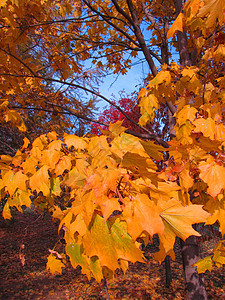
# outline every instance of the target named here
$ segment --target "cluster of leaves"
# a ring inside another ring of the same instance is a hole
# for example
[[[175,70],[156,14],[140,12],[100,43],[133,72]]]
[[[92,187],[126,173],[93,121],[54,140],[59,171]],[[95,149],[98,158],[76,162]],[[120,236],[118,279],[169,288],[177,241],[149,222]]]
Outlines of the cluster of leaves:
[[[190,44],[199,66],[191,66],[187,57],[181,57],[182,67],[174,62],[170,64],[162,64],[159,74],[151,60],[146,54],[153,76],[139,94],[139,105],[141,114],[139,125],[144,126],[155,119],[156,112],[162,104],[172,111],[176,120],[175,131],[176,135],[168,144],[168,160],[164,162],[164,167],[159,171],[154,161],[163,160],[164,148],[149,141],[144,141],[125,132],[126,128],[119,122],[109,126],[109,130],[100,136],[82,138],[75,135],[66,135],[61,139],[53,132],[39,137],[30,145],[26,138],[22,148],[13,156],[1,156],[0,166],[1,172],[0,188],[2,197],[8,198],[3,211],[4,218],[10,218],[10,206],[16,206],[21,212],[23,205],[31,206],[30,196],[35,195],[34,205],[52,212],[53,217],[60,220],[59,229],[63,228],[65,232],[66,252],[73,266],[81,265],[83,273],[94,277],[99,281],[103,278],[113,278],[116,268],[126,271],[129,262],[144,261],[137,242],[141,239],[147,244],[154,234],[158,234],[160,241],[160,250],[154,257],[162,262],[167,254],[174,258],[173,247],[176,235],[184,240],[193,235],[200,236],[191,226],[202,221],[209,225],[219,221],[221,234],[225,235],[225,165],[224,161],[225,131],[224,122],[225,92],[224,62],[225,48],[223,41],[225,2],[221,0],[188,0],[167,34],[168,38],[183,31],[184,25],[190,36]],[[134,57],[139,49],[132,35],[134,32],[145,54],[146,49],[135,18],[134,11],[139,13],[142,18],[152,18],[151,14],[144,14],[144,9],[139,1],[135,2],[135,10],[131,5],[133,1],[122,2],[118,10],[118,1],[100,3],[88,1],[56,1],[53,6],[44,0],[35,0],[29,7],[26,0],[20,2],[7,0],[3,2],[11,7],[10,11],[4,7],[3,30],[12,45],[16,46],[12,36],[25,25],[17,26],[14,16],[19,23],[19,14],[25,9],[38,11],[47,25],[52,14],[56,17],[73,13],[77,16],[86,18],[85,28],[82,22],[68,23],[46,27],[47,34],[42,35],[34,17],[30,19],[29,27],[34,23],[34,33],[45,40],[44,46],[54,48],[56,55],[51,57],[42,52],[42,62],[51,61],[54,76],[60,76],[60,81],[54,81],[65,84],[66,79],[71,78],[70,86],[79,87],[72,80],[81,80],[71,73],[77,74],[81,65],[68,54],[68,48],[72,47],[81,61],[94,56],[98,52],[93,43],[100,44],[107,58],[106,68],[120,73],[129,63],[123,55],[121,49],[128,47],[125,41],[129,40],[129,49]],[[1,65],[5,72],[2,76],[3,84],[8,83],[8,87],[1,104],[5,118],[9,118],[11,108],[7,105],[12,81],[6,81],[6,76],[15,77],[13,93],[27,92],[34,84],[37,89],[42,86],[42,80],[51,80],[41,76],[40,65],[19,60],[12,48],[10,51],[5,49]],[[196,263],[200,272],[210,269],[215,262],[219,267],[225,262],[224,245],[221,241],[216,247],[214,256]],[[61,272],[64,256],[53,251],[49,256],[48,267],[52,272],[56,271]],[[23,126],[21,115],[13,113],[12,118],[19,127]],[[18,74],[11,76],[15,65],[12,58],[19,64]],[[114,37],[110,43],[101,44],[102,39],[108,36]],[[159,26],[166,25],[160,13],[157,17],[160,21]],[[100,70],[104,68],[97,59],[93,62]],[[179,45],[173,37],[172,44],[180,51]],[[97,23],[96,28],[89,26],[89,21]],[[157,35],[157,39],[165,39],[165,29],[162,36]],[[62,107],[54,101],[50,103],[55,107]],[[84,43],[77,38],[82,32]],[[106,29],[102,20],[112,26]],[[172,1],[168,1],[167,8],[172,6]],[[133,28],[126,26],[128,19]],[[64,203],[59,206],[59,200],[63,198]],[[68,103],[64,97],[61,103]],[[60,36],[56,26],[60,26]],[[84,51],[85,47],[94,51]],[[123,13],[117,18],[120,9]],[[28,77],[27,70],[33,75]],[[113,17],[107,17],[112,11]],[[70,41],[74,39],[74,47]],[[75,102],[78,108],[80,102]],[[171,109],[176,107],[176,113]],[[112,28],[120,29],[115,32]],[[77,113],[70,109],[70,113]],[[87,38],[93,36],[93,40]],[[132,20],[130,14],[134,15]]]
[[[140,105],[142,115],[138,123],[145,125],[148,121],[152,121],[160,103],[171,103],[176,105],[176,124],[174,128],[176,136],[170,143],[169,154],[171,158],[168,162],[164,175],[171,180],[179,180],[179,184],[184,188],[183,198],[186,204],[190,202],[189,193],[195,194],[194,202],[202,205],[211,215],[208,219],[207,224],[212,224],[219,220],[222,237],[225,233],[225,225],[224,220],[225,214],[224,205],[225,201],[224,194],[225,185],[224,180],[225,176],[224,153],[225,132],[224,121],[224,92],[225,88],[224,63],[225,46],[222,37],[225,5],[223,1],[203,1],[193,0],[187,2],[168,33],[168,39],[177,31],[183,31],[184,24],[192,34],[192,40],[196,39],[195,52],[202,53],[198,66],[182,67],[173,62],[170,66],[162,66],[162,71],[149,81],[148,85],[140,91]],[[197,265],[202,273],[207,269],[211,270],[214,261],[218,266],[224,264],[224,246],[222,242],[217,245],[213,258],[208,257]],[[201,36],[196,38],[197,30],[201,29]],[[182,173],[186,174],[184,179]]]
[[[36,206],[47,209],[53,213],[53,217],[60,220],[59,229],[63,227],[65,231],[66,251],[74,267],[80,265],[83,272],[89,277],[94,276],[99,282],[104,276],[112,278],[116,269],[121,268],[125,271],[128,266],[128,262],[143,261],[142,253],[138,246],[137,239],[142,238],[146,243],[155,234],[159,235],[161,243],[161,250],[156,257],[159,261],[163,261],[168,251],[174,258],[173,249],[176,235],[185,240],[190,235],[200,235],[191,227],[193,223],[206,221],[208,213],[203,210],[201,205],[192,205],[184,206],[182,195],[183,186],[179,187],[176,182],[169,181],[162,178],[162,174],[158,174],[153,159],[163,159],[159,151],[163,151],[162,146],[157,146],[152,142],[143,141],[124,132],[125,128],[121,126],[121,121],[111,125],[107,136],[87,138],[80,138],[74,135],[66,135],[63,141],[57,138],[56,133],[49,133],[48,136],[43,135],[34,141],[31,150],[26,139],[22,149],[14,157],[6,156],[1,156],[1,190],[3,195],[9,195],[3,211],[4,218],[11,218],[9,206],[16,206],[18,210],[22,211],[22,205],[29,206],[31,202],[30,195],[35,192],[37,196],[34,202]],[[51,252],[47,266],[53,271],[59,271],[64,264]],[[57,204],[57,198],[61,196],[67,192],[68,202],[62,210]],[[185,183],[189,176],[185,169],[181,173]]]
[[[69,28],[59,21],[64,17],[69,17],[74,11],[74,6],[66,1],[52,1],[38,0],[30,1],[26,0],[16,1],[0,1],[0,47],[1,57],[0,61],[1,91],[0,99],[1,123],[7,123],[18,128],[22,132],[26,131],[26,135],[33,139],[39,135],[48,131],[54,130],[61,134],[72,130],[79,135],[85,134],[86,128],[86,124],[85,120],[78,119],[80,115],[85,115],[86,119],[93,116],[94,105],[93,100],[94,97],[87,99],[87,97],[76,89],[77,83],[81,84],[85,78],[89,77],[89,82],[96,81],[95,72],[88,74],[79,75],[82,69],[82,58],[75,54],[71,54],[72,49],[67,42],[67,34],[62,32],[68,30],[72,30],[73,24],[69,24]],[[65,89],[65,80],[70,76],[69,86]],[[62,36],[58,35],[61,30]],[[73,32],[77,31],[74,27]],[[50,26],[51,22],[55,24]]]

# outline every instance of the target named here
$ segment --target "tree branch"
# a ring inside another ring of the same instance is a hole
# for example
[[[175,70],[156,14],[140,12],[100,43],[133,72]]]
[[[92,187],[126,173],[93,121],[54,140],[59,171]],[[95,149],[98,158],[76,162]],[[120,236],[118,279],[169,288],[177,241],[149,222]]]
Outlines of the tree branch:
[[[92,118],[87,117],[80,114],[76,113],[69,109],[59,105],[54,104],[49,102],[49,104],[59,107],[67,111],[60,111],[62,112],[57,111],[57,113],[67,115],[72,115],[80,119],[82,119],[89,122],[97,123],[104,126],[109,126],[109,124],[102,122],[99,121]],[[51,113],[55,113],[55,111],[54,109],[50,110],[52,109],[39,108],[35,107],[17,106],[12,106],[12,108],[22,110],[32,110],[43,111]]]
[[[121,33],[126,37],[135,45],[138,47],[140,46],[136,43],[136,41],[131,38],[131,36],[124,31],[109,20],[109,17],[106,16],[101,13],[94,8],[89,2],[90,1],[83,0],[86,5],[94,12],[100,16],[101,18],[111,26],[117,30],[117,31]]]
[[[190,54],[188,48],[188,42],[185,28],[183,31],[184,32],[178,31],[177,36],[178,49],[180,56],[180,62],[182,66],[191,66],[192,64],[191,57],[190,59]],[[176,12],[176,16],[178,16],[182,9],[182,4],[183,6],[182,0],[174,0],[174,3]]]
[[[138,18],[136,14],[136,12],[133,5],[132,0],[126,0],[133,20],[132,25],[134,29],[135,35],[137,39],[145,57],[147,62],[154,77],[158,74],[158,72],[154,62],[152,58],[149,50],[146,44],[141,31],[139,24]]]
[[[66,85],[80,89],[84,90],[84,91],[92,94],[102,99],[114,107],[119,111],[130,121],[135,125],[142,129],[149,134],[152,134],[148,129],[143,126],[141,126],[128,115],[117,105],[113,102],[109,100],[109,99],[98,93],[83,86],[70,82],[68,82],[52,78],[48,78],[37,75],[33,76],[25,75],[12,74],[6,73],[0,73],[0,76],[11,76],[16,77],[31,78],[35,78],[46,81],[58,83],[65,85]]]

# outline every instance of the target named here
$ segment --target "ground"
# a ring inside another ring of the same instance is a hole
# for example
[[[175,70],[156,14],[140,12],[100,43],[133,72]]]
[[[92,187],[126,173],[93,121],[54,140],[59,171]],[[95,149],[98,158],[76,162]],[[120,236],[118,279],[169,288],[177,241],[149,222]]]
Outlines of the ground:
[[[44,299],[51,300],[58,299],[62,300],[67,299],[86,300],[96,299],[100,300],[107,299],[105,287],[103,283],[99,284],[93,279],[89,282],[85,275],[82,275],[79,268],[75,270],[69,265],[64,269],[62,275],[51,275],[46,269],[47,256],[49,255],[49,249],[53,248],[56,242],[59,241],[59,248],[62,241],[58,235],[57,224],[53,222],[49,216],[40,215],[34,211],[27,211],[23,214],[15,213],[12,221],[6,221],[0,216],[0,299]],[[167,288],[165,285],[165,269],[163,264],[161,265],[153,260],[153,254],[157,247],[153,245],[148,246],[145,254],[148,260],[146,264],[137,263],[131,264],[129,269],[124,276],[122,272],[118,272],[115,281],[108,283],[108,288],[110,299],[147,299],[163,299],[167,300],[181,299],[185,299],[185,292],[180,251],[178,242],[175,249],[176,255],[176,261],[171,264],[173,280],[171,286]],[[224,268],[214,270],[210,273],[205,273],[205,282],[209,299],[225,299],[225,287]],[[212,253],[213,248],[219,237],[213,235],[207,240],[201,240],[201,252],[205,255]]]

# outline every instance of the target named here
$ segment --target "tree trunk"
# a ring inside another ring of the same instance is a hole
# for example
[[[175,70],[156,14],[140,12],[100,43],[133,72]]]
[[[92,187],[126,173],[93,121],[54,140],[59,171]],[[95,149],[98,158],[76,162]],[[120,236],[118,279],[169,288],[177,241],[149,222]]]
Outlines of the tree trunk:
[[[203,274],[199,274],[196,267],[192,267],[194,266],[192,265],[200,259],[200,253],[199,248],[198,237],[194,236],[190,236],[184,243],[181,239],[181,247],[183,263],[185,281],[186,289],[186,299],[189,300],[205,300],[207,299],[207,295],[205,287],[204,282]]]
[[[169,255],[167,255],[165,259],[165,263],[166,277],[166,287],[169,287],[172,281],[172,277],[171,266],[171,260]]]

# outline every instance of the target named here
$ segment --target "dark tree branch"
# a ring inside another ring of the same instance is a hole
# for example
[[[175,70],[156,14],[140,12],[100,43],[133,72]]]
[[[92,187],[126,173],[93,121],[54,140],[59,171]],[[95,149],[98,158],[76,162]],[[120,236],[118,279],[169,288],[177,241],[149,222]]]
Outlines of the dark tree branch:
[[[49,113],[53,113],[53,115],[56,111],[58,114],[71,115],[72,115],[80,119],[82,119],[89,122],[97,123],[104,126],[109,126],[109,124],[102,122],[99,121],[92,118],[87,117],[83,115],[76,113],[69,109],[59,105],[53,104],[55,103],[50,103],[50,104],[61,108],[67,111],[60,111],[60,112],[53,109],[49,109],[33,107],[19,106],[12,106],[12,108],[22,110],[31,110],[44,111]]]
[[[114,107],[119,111],[130,121],[135,125],[142,129],[149,134],[152,134],[148,129],[143,126],[141,126],[128,115],[117,105],[113,102],[109,100],[109,99],[98,93],[83,86],[70,82],[68,82],[52,78],[48,78],[37,75],[33,76],[25,75],[12,74],[6,73],[0,73],[0,76],[9,76],[18,77],[31,78],[35,78],[49,82],[53,82],[63,84],[61,85],[66,85],[80,89],[84,90],[84,91],[92,94],[104,100],[108,103]]]
[[[153,76],[156,76],[158,73],[157,69],[154,62],[152,58],[149,50],[146,44],[140,28],[139,22],[135,9],[133,5],[132,0],[127,0],[128,7],[129,9],[133,20],[132,25],[134,29],[135,35],[137,39],[145,57]]]
[[[14,149],[9,145],[5,142],[4,143],[1,139],[0,142],[0,143],[8,147],[13,153],[14,156],[16,152],[16,150]],[[7,153],[8,153],[8,152],[7,151]],[[12,154],[12,153],[11,152],[11,154]]]
[[[131,36],[124,31],[109,20],[109,17],[104,15],[104,14],[101,13],[90,4],[89,1],[83,0],[86,5],[94,12],[97,14],[106,22],[111,26],[116,29],[116,30],[124,35],[129,40],[135,45],[138,47],[139,47],[138,43],[136,43],[136,41],[131,38]]]
[[[183,31],[184,32],[178,31],[177,35],[178,49],[180,56],[180,62],[182,66],[191,66],[192,64],[191,57],[190,59],[190,54],[188,48],[188,42],[187,38],[186,31],[184,28]],[[183,0],[174,0],[174,3],[176,12],[176,16],[178,16],[182,9],[183,4],[182,1]]]
[[[7,54],[7,55],[11,56],[18,61],[24,66],[28,69],[33,76],[36,76],[36,73],[28,66],[24,63],[21,59],[10,52],[9,52],[4,49],[0,47],[0,50]]]

